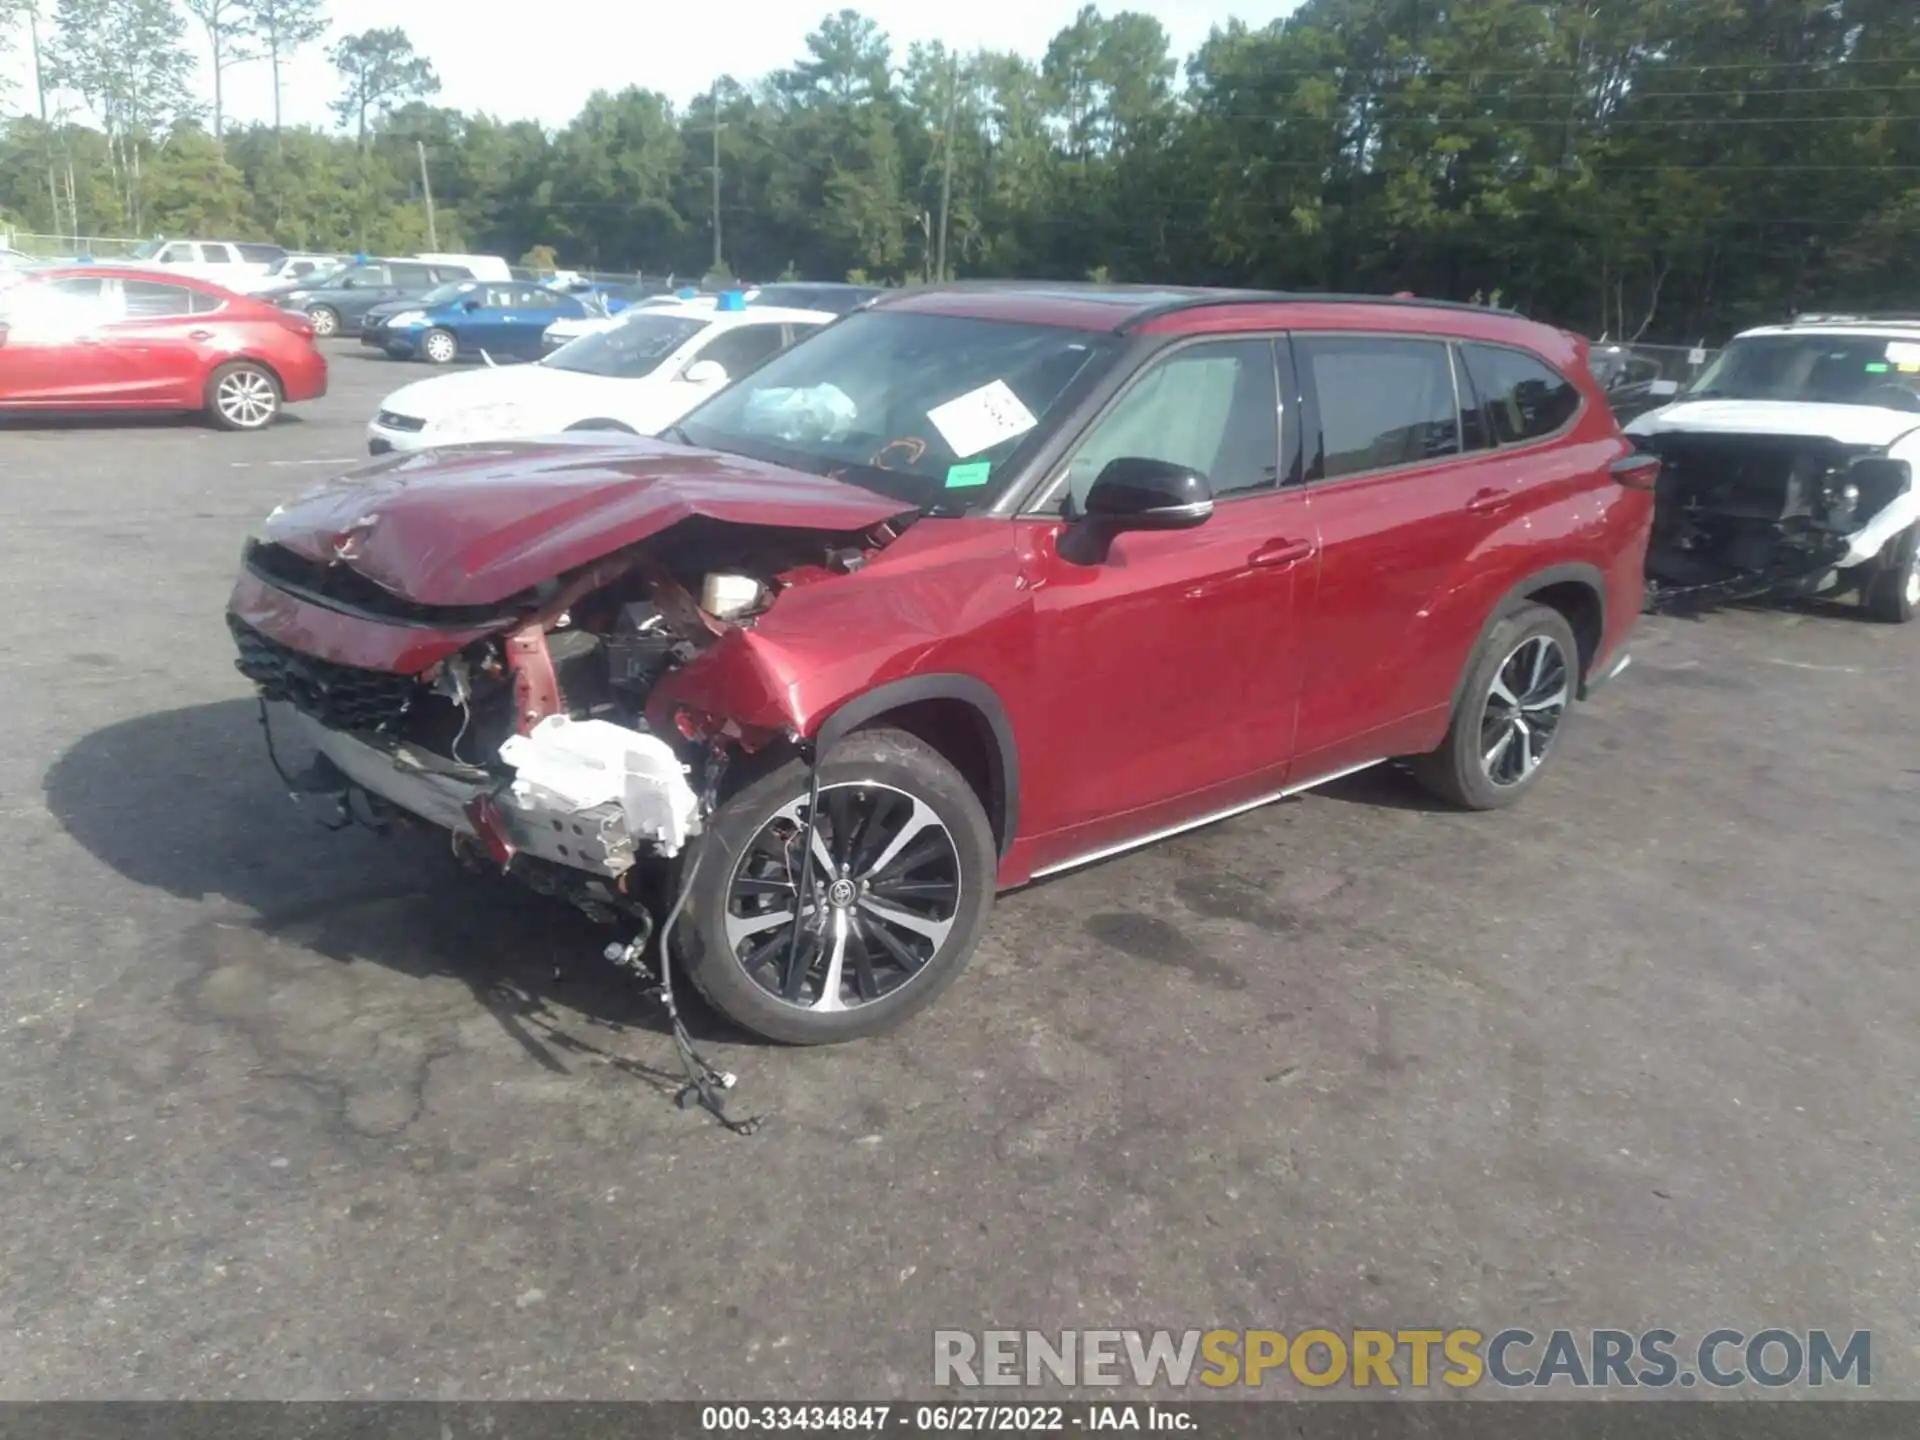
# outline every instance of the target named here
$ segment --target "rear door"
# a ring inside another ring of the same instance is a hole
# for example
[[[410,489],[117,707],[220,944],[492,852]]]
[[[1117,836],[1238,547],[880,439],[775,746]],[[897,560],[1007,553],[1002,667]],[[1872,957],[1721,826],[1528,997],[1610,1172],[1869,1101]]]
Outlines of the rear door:
[[[105,342],[119,360],[124,398],[131,402],[198,407],[213,362],[215,333],[207,311],[216,303],[188,287],[159,281],[123,279],[113,283],[118,291],[117,317],[105,327]],[[195,315],[196,300],[204,313]]]
[[[1502,521],[1511,497],[1497,470],[1485,424],[1448,340],[1438,337],[1348,333],[1294,337],[1308,410],[1308,500],[1322,549],[1299,723],[1297,776],[1306,777],[1401,753],[1410,736],[1425,736],[1435,707],[1445,710],[1481,617],[1466,636],[1449,596]]]
[[[496,344],[499,348],[497,352],[524,358],[537,358],[543,351],[543,336],[547,327],[562,317],[579,315],[583,308],[576,302],[551,290],[536,286],[515,285],[511,289],[512,303],[501,318]],[[489,290],[510,288],[490,286]]]

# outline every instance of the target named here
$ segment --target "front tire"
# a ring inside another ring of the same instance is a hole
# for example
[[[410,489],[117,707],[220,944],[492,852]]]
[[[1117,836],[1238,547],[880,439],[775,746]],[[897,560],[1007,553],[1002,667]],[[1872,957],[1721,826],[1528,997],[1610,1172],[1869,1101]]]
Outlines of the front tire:
[[[1556,744],[1579,683],[1579,650],[1566,617],[1548,607],[1530,603],[1501,618],[1490,630],[1471,660],[1447,735],[1439,748],[1412,761],[1414,777],[1430,792],[1456,806],[1476,811],[1503,808],[1518,801],[1534,784]]]
[[[1862,598],[1869,614],[1881,623],[1910,623],[1920,611],[1920,522],[1904,530],[1888,543],[1883,561],[1862,589]]]
[[[836,1043],[882,1033],[928,1005],[958,976],[973,952],[993,904],[997,863],[992,829],[972,787],[939,752],[905,732],[879,729],[855,733],[831,751],[820,768],[820,801],[808,899],[800,905],[799,950],[791,945],[809,788],[808,768],[798,757],[745,786],[718,809],[703,840],[687,914],[676,933],[677,958],[708,1001],[733,1021],[768,1039],[799,1045]]]
[[[458,353],[458,341],[452,333],[444,329],[437,328],[428,331],[420,343],[419,352],[430,364],[443,365],[452,362]]]
[[[221,366],[209,378],[206,395],[206,413],[217,427],[232,431],[261,430],[271,425],[281,409],[282,394],[278,381],[270,371],[255,363],[240,360]]]

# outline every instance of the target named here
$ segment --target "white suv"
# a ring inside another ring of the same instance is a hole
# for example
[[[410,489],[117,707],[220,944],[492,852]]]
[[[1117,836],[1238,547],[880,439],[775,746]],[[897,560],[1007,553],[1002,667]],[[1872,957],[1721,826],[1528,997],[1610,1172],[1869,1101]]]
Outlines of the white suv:
[[[1635,418],[1626,433],[1664,460],[1646,568],[1655,595],[1708,594],[1723,598],[1777,594],[1856,595],[1871,615],[1904,623],[1920,612],[1920,353],[1920,314],[1906,315],[1809,316],[1741,333],[1675,402]]]

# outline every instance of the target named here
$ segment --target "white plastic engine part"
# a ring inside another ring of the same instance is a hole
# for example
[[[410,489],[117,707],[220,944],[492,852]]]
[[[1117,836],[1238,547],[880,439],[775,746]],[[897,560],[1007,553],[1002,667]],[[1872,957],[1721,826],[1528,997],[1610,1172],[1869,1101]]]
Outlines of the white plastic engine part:
[[[529,735],[512,737],[499,749],[501,758],[516,769],[513,796],[523,806],[574,812],[613,802],[620,804],[630,836],[668,856],[676,855],[698,827],[698,797],[686,781],[685,770],[670,747],[660,739],[602,720],[577,721],[556,714],[540,722]]]
[[[760,602],[763,592],[761,583],[749,576],[723,573],[710,573],[703,578],[701,606],[710,614],[723,619],[735,618],[754,609]]]

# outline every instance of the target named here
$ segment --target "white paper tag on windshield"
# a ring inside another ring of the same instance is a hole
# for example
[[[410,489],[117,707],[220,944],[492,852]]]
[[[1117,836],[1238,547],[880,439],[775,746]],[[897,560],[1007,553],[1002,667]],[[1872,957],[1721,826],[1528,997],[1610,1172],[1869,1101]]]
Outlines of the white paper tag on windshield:
[[[1920,343],[1905,341],[1891,341],[1886,344],[1885,359],[1890,363],[1900,366],[1920,364]]]
[[[927,415],[957,459],[964,460],[1035,427],[1038,420],[1003,381],[996,379],[988,384],[930,410]]]
[[[1707,356],[1705,349],[1701,347],[1694,347],[1688,352],[1687,363],[1692,366],[1698,367],[1706,362]]]
[[[1669,396],[1677,393],[1679,388],[1678,382],[1670,379],[1656,379],[1649,382],[1649,394],[1656,396]]]

